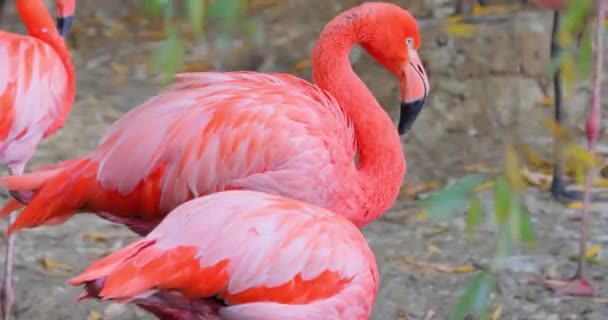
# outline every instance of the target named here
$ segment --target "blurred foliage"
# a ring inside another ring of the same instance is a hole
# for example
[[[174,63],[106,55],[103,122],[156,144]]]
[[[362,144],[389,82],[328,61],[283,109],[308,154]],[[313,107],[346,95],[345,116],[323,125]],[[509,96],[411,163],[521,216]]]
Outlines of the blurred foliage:
[[[480,266],[478,272],[469,280],[465,289],[451,310],[450,319],[457,320],[465,319],[469,314],[474,315],[476,319],[490,319],[490,297],[496,289],[496,280],[498,276],[493,267],[497,259],[506,257],[511,254],[513,247],[519,243],[532,247],[536,244],[534,225],[524,201],[524,197],[527,185],[523,175],[524,170],[520,158],[525,156],[521,154],[512,146],[507,146],[505,154],[505,166],[501,173],[491,176],[479,174],[470,174],[450,185],[434,193],[422,201],[421,205],[431,218],[440,219],[454,218],[457,214],[465,212],[466,228],[466,234],[469,239],[479,225],[486,219],[490,219],[496,228],[497,244],[494,257],[488,265]],[[566,139],[571,136],[562,132],[563,137],[559,136],[565,144],[565,156],[567,160],[577,164],[577,175],[582,179],[584,173],[589,167],[598,165],[599,158],[578,145],[572,140]],[[487,214],[480,197],[477,193],[481,187],[488,184],[492,185],[493,205],[491,209],[492,215]],[[552,125],[550,129],[556,130]]]
[[[520,165],[519,156],[513,146],[508,146],[505,155],[505,167],[503,172],[493,177],[487,177],[480,174],[468,175],[449,186],[433,194],[422,203],[423,208],[435,219],[447,219],[466,210],[466,231],[468,239],[484,219],[484,205],[475,191],[481,186],[489,183],[493,185],[493,221],[496,228],[497,242],[495,257],[489,265],[481,267],[477,274],[472,277],[450,313],[450,319],[461,320],[472,314],[477,319],[490,319],[489,307],[492,294],[496,289],[497,275],[492,266],[496,259],[509,255],[514,245],[519,242],[533,246],[536,240],[533,224],[523,198],[526,186]],[[549,63],[548,70],[552,75],[560,65],[565,88],[571,88],[576,82],[590,77],[592,61],[592,39],[587,27],[593,12],[593,0],[570,0],[566,11],[562,12],[558,40],[562,49],[559,55]],[[567,162],[574,163],[575,176],[577,183],[582,184],[585,178],[585,172],[591,167],[601,165],[602,161],[597,157],[575,143],[572,134],[551,121],[545,124],[553,133],[554,138],[563,141],[565,146],[564,155]],[[455,16],[446,21],[446,32],[456,37],[471,37],[476,26],[462,22],[463,16]],[[510,8],[500,8],[499,12],[506,12]],[[475,17],[486,13],[473,12]]]
[[[157,52],[153,60],[153,72],[163,72],[166,81],[171,80],[176,72],[182,68],[185,51],[183,36],[177,27],[177,21],[187,20],[191,27],[192,33],[195,37],[204,37],[206,27],[213,24],[219,28],[218,46],[225,45],[230,37],[236,32],[241,31],[251,33],[256,31],[254,23],[249,18],[245,17],[246,0],[185,0],[181,1],[173,0],[141,0],[142,5],[151,16],[163,18],[167,38]]]
[[[591,72],[592,52],[592,37],[587,27],[593,12],[593,0],[570,0],[566,11],[561,14],[561,18],[558,36],[558,42],[562,49],[559,55],[550,63],[549,70],[552,75],[556,71],[558,66],[561,66],[561,72],[563,81],[566,89],[571,89],[576,82],[590,77]]]
[[[480,186],[489,183],[493,186],[493,194],[494,202],[492,219],[497,229],[498,238],[496,254],[496,259],[507,256],[516,242],[521,242],[534,246],[535,240],[534,228],[528,211],[523,200],[523,194],[525,187],[517,154],[513,146],[508,146],[506,152],[505,159],[506,164],[504,172],[493,177],[488,177],[481,174],[472,174],[462,178],[453,184],[435,193],[422,202],[422,206],[432,218],[441,219],[449,218],[460,212],[466,211],[466,232],[469,237],[483,221],[484,215],[484,206],[476,191]],[[481,268],[469,281],[464,291],[451,311],[450,319],[460,320],[471,314],[483,319],[490,319],[489,307],[491,294],[496,290],[496,276],[491,264]]]

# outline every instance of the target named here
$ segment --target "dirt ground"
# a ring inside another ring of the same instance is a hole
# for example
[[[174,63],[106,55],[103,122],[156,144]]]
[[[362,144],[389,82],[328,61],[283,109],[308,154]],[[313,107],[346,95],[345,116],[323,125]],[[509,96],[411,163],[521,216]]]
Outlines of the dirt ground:
[[[451,0],[393,1],[409,9],[420,19],[424,42],[421,54],[431,78],[432,91],[429,105],[404,142],[408,166],[406,187],[434,180],[445,182],[466,174],[461,166],[500,161],[505,143],[524,140],[545,156],[551,149],[551,139],[539,123],[551,115],[551,109],[537,104],[551,88],[545,76],[551,13],[536,11],[530,4],[505,19],[496,19],[480,25],[471,38],[456,38],[445,33],[439,21],[452,11]],[[80,0],[70,42],[78,74],[78,93],[74,109],[65,128],[42,144],[32,165],[47,164],[82,154],[94,148],[106,128],[121,115],[158,91],[158,82],[146,73],[147,64],[159,43],[156,23],[122,1]],[[411,259],[455,266],[482,261],[494,251],[494,234],[490,225],[484,226],[470,245],[463,240],[464,227],[462,219],[446,222],[417,219],[416,201],[404,195],[385,217],[365,228],[364,232],[376,254],[382,280],[372,320],[428,319],[429,314],[435,314],[434,319],[444,319],[470,274],[434,272],[428,268],[415,268],[403,261]],[[79,290],[65,285],[66,278],[80,271],[92,260],[125,245],[135,238],[127,230],[90,215],[81,215],[60,226],[25,231],[18,236],[15,283],[17,298],[14,319],[152,319],[149,315],[130,307],[92,301],[77,303],[75,298]],[[494,302],[502,308],[502,319],[604,319],[608,313],[608,300],[560,297],[528,281],[551,271],[565,276],[574,272],[575,264],[567,258],[576,251],[578,225],[574,218],[579,213],[551,201],[546,191],[530,188],[526,198],[538,235],[538,245],[532,252],[523,250],[502,263],[502,290]],[[211,35],[206,40],[188,41],[187,57],[189,70],[219,69],[293,72],[310,80],[310,69],[305,60],[323,24],[338,12],[360,1],[285,0],[255,13],[261,36],[256,42],[246,35],[237,37],[226,47],[219,47]],[[364,54],[352,58],[357,72],[371,88],[393,118],[397,119],[398,83]],[[588,86],[583,82],[572,94],[566,107],[568,126],[580,134],[583,115],[590,99]],[[593,211],[592,243],[607,246],[608,238],[603,231],[608,225],[604,207],[597,206]],[[590,267],[592,279],[600,291],[600,297],[608,296],[605,265]],[[2,28],[22,31],[10,1]]]

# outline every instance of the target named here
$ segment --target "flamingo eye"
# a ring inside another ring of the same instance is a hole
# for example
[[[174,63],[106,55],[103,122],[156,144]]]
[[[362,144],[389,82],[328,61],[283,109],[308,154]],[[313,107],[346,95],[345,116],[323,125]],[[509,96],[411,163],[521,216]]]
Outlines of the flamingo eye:
[[[409,37],[405,39],[407,40],[405,41],[407,46],[411,47],[413,44],[413,38]]]

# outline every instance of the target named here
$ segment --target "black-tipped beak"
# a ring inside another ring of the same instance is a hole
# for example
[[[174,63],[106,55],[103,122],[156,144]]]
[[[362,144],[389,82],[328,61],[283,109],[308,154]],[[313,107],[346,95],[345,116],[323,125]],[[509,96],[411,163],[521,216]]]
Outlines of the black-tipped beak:
[[[4,7],[5,2],[4,0],[0,0],[0,16],[2,15]]]
[[[400,109],[400,117],[398,125],[398,131],[400,135],[402,135],[408,132],[418,116],[422,110],[424,106],[426,97],[423,97],[422,99],[407,103],[402,101]]]
[[[67,16],[65,17],[58,17],[57,20],[57,27],[58,31],[63,38],[65,38],[69,32],[71,28],[73,21],[73,16]]]

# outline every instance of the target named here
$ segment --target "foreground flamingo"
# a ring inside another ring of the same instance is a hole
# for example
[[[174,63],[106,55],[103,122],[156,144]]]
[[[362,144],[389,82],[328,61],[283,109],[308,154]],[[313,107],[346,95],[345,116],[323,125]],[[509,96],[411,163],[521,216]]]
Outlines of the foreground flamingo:
[[[177,75],[177,84],[119,119],[105,136],[97,150],[81,158],[73,159],[44,170],[22,176],[3,177],[0,182],[7,189],[20,192],[34,190],[34,196],[15,222],[9,229],[9,234],[20,229],[63,222],[77,212],[94,212],[109,220],[125,224],[135,232],[145,235],[157,225],[166,214],[185,201],[214,192],[233,189],[251,189],[285,196],[317,205],[345,215],[358,226],[364,226],[385,212],[396,200],[406,169],[401,142],[391,120],[364,84],[353,72],[348,59],[350,49],[358,43],[401,80],[402,99],[399,132],[406,133],[421,110],[429,89],[428,79],[416,51],[420,44],[420,34],[414,17],[407,11],[393,4],[370,2],[351,8],[335,18],[325,27],[313,51],[313,75],[316,85],[287,74],[269,74],[250,72],[208,72]],[[19,207],[14,200],[3,211]],[[355,151],[359,152],[359,166],[354,163]]]
[[[87,285],[81,298],[96,297],[106,300],[135,303],[162,319],[279,319],[302,320],[344,319],[355,320],[369,319],[377,291],[379,276],[374,255],[360,231],[346,219],[327,210],[299,201],[254,191],[241,190],[216,193],[186,202],[175,209],[146,237],[95,263],[81,274],[68,282],[73,285]]]
[[[32,157],[40,140],[52,134],[62,127],[71,109],[75,94],[75,75],[70,55],[61,34],[67,34],[75,4],[73,0],[66,4],[61,1],[57,1],[62,10],[58,12],[60,25],[60,34],[55,28],[55,24],[46,7],[43,0],[16,0],[16,6],[20,16],[27,28],[29,36],[0,31],[0,165],[8,166],[10,173],[16,175],[22,174],[26,165]],[[3,319],[9,319],[11,307],[14,299],[12,285],[12,264],[14,237],[9,234],[6,244],[6,253],[4,275],[1,293]],[[14,222],[17,213],[10,213],[9,222]]]

